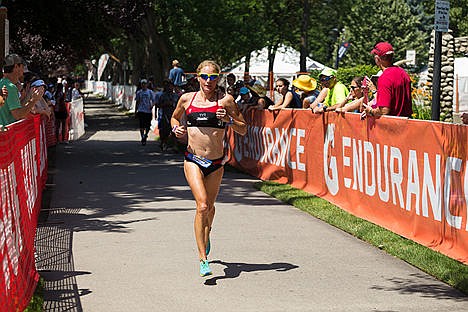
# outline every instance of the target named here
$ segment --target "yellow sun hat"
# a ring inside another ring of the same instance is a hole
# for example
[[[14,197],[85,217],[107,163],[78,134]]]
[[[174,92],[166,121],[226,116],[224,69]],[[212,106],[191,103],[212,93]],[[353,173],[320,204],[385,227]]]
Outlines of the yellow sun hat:
[[[307,92],[316,89],[317,85],[317,83],[315,79],[307,75],[299,75],[297,79],[293,80],[293,86],[297,87],[299,89]]]

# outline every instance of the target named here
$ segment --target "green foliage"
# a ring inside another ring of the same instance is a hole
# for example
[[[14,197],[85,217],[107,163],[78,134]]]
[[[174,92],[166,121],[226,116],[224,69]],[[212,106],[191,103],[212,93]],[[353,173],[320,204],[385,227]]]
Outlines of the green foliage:
[[[347,55],[343,58],[342,62],[346,65],[373,64],[373,59],[370,52],[375,44],[380,41],[388,41],[395,47],[395,61],[405,59],[406,55],[406,50],[413,49],[417,50],[418,63],[427,63],[427,48],[426,44],[429,39],[429,33],[425,33],[420,30],[421,21],[416,16],[412,15],[411,11],[405,0],[380,0],[371,2],[364,0],[357,0],[350,11],[344,16],[346,27],[346,37],[350,40],[351,44]]]
[[[43,307],[44,301],[43,296],[44,282],[43,278],[40,278],[35,291],[31,300],[28,306],[24,311],[25,312],[39,312],[43,311]]]
[[[367,76],[370,78],[371,76],[376,74],[379,70],[378,66],[372,65],[358,65],[358,66],[343,68],[339,68],[337,72],[337,76],[338,80],[342,82],[346,85],[350,84],[354,77],[358,77]]]
[[[432,120],[432,110],[428,107],[423,105],[419,105],[415,103],[414,98],[413,101],[412,107],[413,111],[412,118],[416,119],[427,120]]]
[[[433,21],[434,3],[429,0],[378,0],[371,2],[364,0],[280,0],[273,3],[266,0],[214,0],[209,2],[192,0],[154,1],[119,1],[51,0],[45,7],[41,1],[24,0],[20,1],[5,1],[10,21],[10,37],[13,52],[19,52],[44,68],[66,64],[71,69],[86,58],[95,58],[104,52],[110,52],[120,59],[129,61],[134,76],[152,73],[157,81],[166,76],[172,59],[177,58],[187,72],[193,71],[200,61],[207,58],[216,60],[223,67],[255,50],[268,46],[272,51],[279,44],[287,44],[299,50],[305,39],[301,30],[304,16],[309,18],[307,45],[308,56],[328,66],[334,67],[337,49],[343,40],[351,42],[351,46],[341,62],[340,68],[366,64],[374,64],[370,51],[376,42],[384,40],[390,41],[396,49],[396,61],[405,58],[405,49],[416,49],[419,66],[427,63],[428,43]],[[455,36],[468,33],[468,0],[451,1],[451,19],[450,24]],[[304,13],[304,8],[309,6],[308,15]],[[50,51],[45,56],[43,51]]]

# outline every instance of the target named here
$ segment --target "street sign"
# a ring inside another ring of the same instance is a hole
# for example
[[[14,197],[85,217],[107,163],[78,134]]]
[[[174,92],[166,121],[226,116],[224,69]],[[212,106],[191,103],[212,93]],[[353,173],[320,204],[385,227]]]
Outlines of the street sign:
[[[406,50],[406,60],[408,60],[407,64],[414,65],[412,66],[416,65],[416,51],[414,50]]]
[[[435,31],[442,32],[448,32],[449,28],[449,17],[450,5],[449,1],[437,0],[435,2],[435,20],[434,27]]]

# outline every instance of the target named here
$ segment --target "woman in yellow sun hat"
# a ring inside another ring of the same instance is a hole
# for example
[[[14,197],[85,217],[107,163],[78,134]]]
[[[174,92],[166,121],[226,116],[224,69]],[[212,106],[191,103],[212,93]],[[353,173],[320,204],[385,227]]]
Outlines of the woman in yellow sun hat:
[[[299,75],[292,83],[295,88],[295,92],[299,95],[302,102],[302,107],[305,108],[309,107],[311,102],[312,104],[320,92],[317,89],[317,84],[316,80],[308,75]]]

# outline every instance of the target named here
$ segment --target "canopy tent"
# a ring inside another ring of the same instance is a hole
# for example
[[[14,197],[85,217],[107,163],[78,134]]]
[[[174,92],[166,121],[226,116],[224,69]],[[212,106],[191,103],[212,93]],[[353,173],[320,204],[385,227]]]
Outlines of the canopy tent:
[[[299,64],[300,60],[300,53],[292,47],[281,45],[276,52],[273,70],[274,76],[283,76],[287,77],[296,75],[300,68]],[[263,49],[252,52],[250,62],[249,74],[258,77],[268,77],[268,48],[264,47]],[[232,64],[230,68],[226,68],[224,71],[243,76],[245,68],[245,57]],[[307,71],[314,70],[320,70],[324,68],[324,65],[308,57],[306,59],[306,65]]]

